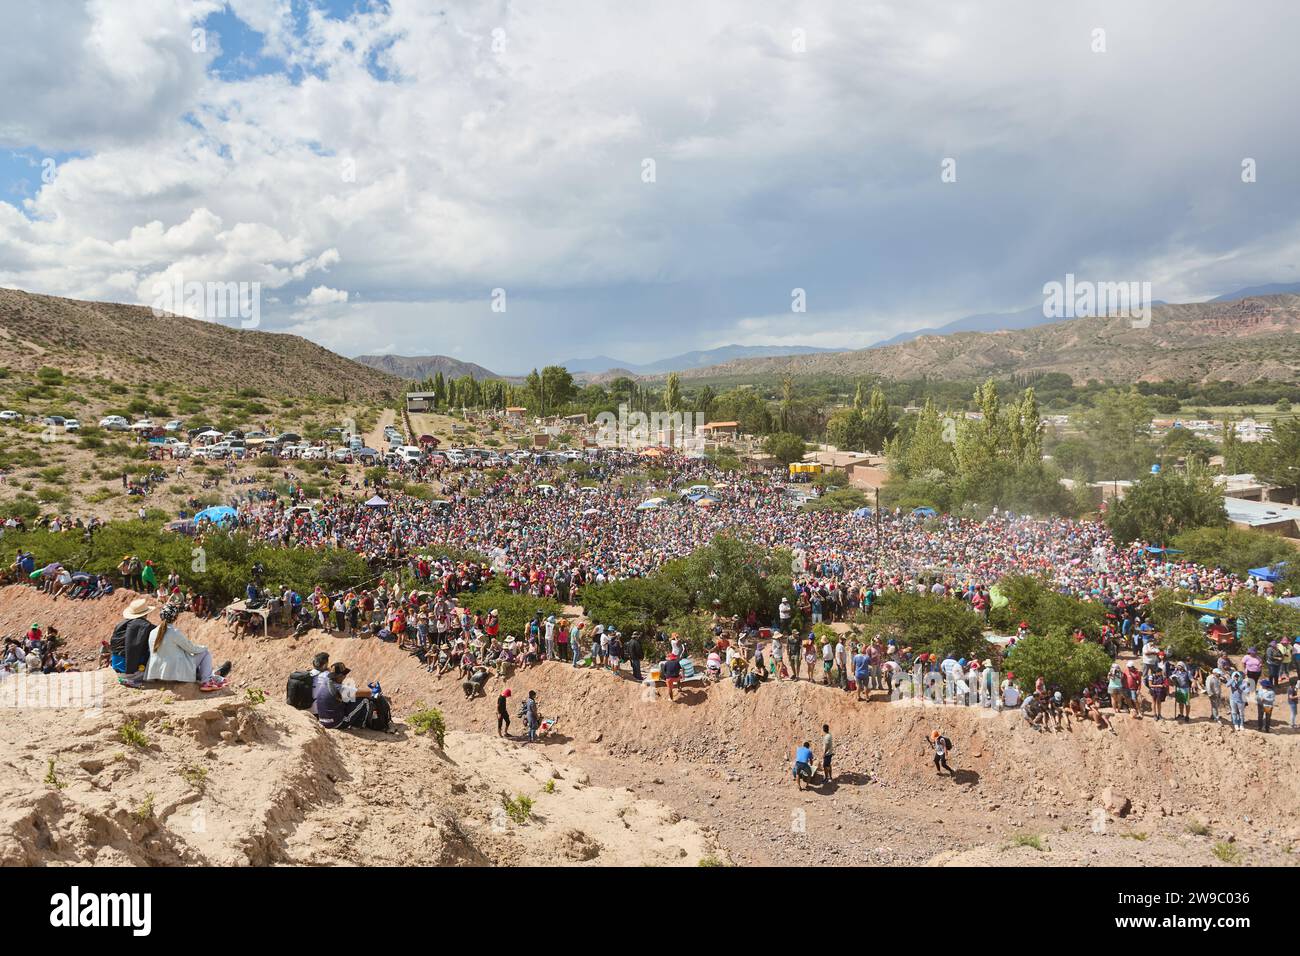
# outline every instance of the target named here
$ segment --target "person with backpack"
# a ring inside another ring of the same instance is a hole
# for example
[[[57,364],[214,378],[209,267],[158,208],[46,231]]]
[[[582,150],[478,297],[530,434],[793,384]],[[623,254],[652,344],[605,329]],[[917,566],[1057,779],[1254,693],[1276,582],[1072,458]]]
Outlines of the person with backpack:
[[[292,672],[287,679],[286,690],[286,702],[295,709],[308,710],[314,708],[314,695],[318,684],[328,677],[329,655],[322,651],[314,655],[309,670]]]
[[[315,713],[320,724],[328,729],[369,728],[382,716],[375,704],[380,696],[379,686],[375,682],[366,688],[357,688],[343,680],[351,671],[343,662],[335,662],[327,673],[327,678],[317,684],[313,695]]]
[[[943,770],[947,770],[950,774],[955,776],[955,772],[948,765],[946,757],[953,747],[951,740],[942,734],[941,730],[935,729],[930,735],[927,742],[929,746],[933,751],[933,759],[937,774],[941,775]]]
[[[145,598],[140,598],[130,603],[123,612],[123,619],[115,628],[110,640],[110,665],[114,671],[128,679],[138,679],[146,669],[149,656],[149,634],[153,626],[146,618],[156,608]]]

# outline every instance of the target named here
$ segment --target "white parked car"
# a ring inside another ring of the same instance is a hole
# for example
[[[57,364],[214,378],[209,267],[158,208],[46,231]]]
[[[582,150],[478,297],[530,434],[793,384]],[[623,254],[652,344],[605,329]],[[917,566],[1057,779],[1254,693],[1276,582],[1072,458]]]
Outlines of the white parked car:
[[[80,424],[78,419],[65,419],[64,424],[64,428],[65,432],[74,432],[80,430]]]
[[[183,423],[179,420],[170,420],[163,426],[165,431],[172,432],[181,430]]]
[[[312,446],[303,449],[301,456],[302,460],[324,460],[327,456],[326,449],[321,446]]]
[[[4,410],[0,412],[0,421],[21,421],[23,417],[21,414],[13,410]]]
[[[127,430],[129,427],[129,423],[123,416],[111,415],[104,418],[99,421],[99,427],[104,429],[113,431],[120,430]]]
[[[395,451],[401,460],[409,464],[417,464],[423,461],[424,457],[423,450],[416,446],[405,445],[398,447]]]

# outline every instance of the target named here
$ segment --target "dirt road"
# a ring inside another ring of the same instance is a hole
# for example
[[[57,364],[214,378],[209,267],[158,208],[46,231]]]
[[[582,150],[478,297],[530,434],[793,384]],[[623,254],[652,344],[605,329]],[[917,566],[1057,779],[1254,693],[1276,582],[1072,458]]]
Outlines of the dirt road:
[[[387,426],[395,424],[396,418],[396,411],[392,408],[386,408],[381,411],[374,429],[365,436],[366,447],[374,448],[382,452],[387,450],[388,442],[384,437],[384,430]]]

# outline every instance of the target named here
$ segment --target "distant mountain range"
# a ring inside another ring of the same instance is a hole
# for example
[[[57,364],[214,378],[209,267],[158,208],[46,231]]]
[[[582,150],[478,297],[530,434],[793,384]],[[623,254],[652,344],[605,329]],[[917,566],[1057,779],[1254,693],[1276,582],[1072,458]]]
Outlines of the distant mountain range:
[[[733,344],[706,350],[691,351],[646,364],[639,364],[604,356],[566,361],[559,363],[575,375],[599,375],[616,371],[642,376],[655,376],[675,371],[683,371],[742,359],[811,354],[840,351],[836,349],[805,346],[746,346]]]
[[[1131,319],[1118,317],[1087,317],[1007,330],[924,334],[909,340],[857,350],[775,358],[749,358],[683,371],[683,377],[721,379],[824,375],[902,379],[934,378],[967,380],[1022,373],[1064,372],[1080,383],[1093,379],[1114,382],[1169,380],[1300,381],[1300,295],[1287,293],[1267,296],[1232,296],[1206,303],[1153,305],[1150,324],[1135,328]]]
[[[987,332],[1016,330],[1051,324],[1060,320],[1044,316],[1041,303],[1019,311],[1000,313],[986,313],[967,316],[938,327],[929,327],[900,333],[888,339],[873,343],[869,348],[879,348],[910,341],[925,335],[946,335],[963,332]],[[1237,301],[1242,298],[1294,293],[1300,293],[1300,284],[1273,283],[1238,290],[1209,300],[1215,303]],[[1153,305],[1166,304],[1158,299]]]
[[[353,361],[407,380],[416,381],[435,377],[440,371],[445,379],[456,379],[469,375],[477,380],[503,378],[478,364],[462,361],[443,355],[421,356],[405,356],[385,354],[356,356]]]

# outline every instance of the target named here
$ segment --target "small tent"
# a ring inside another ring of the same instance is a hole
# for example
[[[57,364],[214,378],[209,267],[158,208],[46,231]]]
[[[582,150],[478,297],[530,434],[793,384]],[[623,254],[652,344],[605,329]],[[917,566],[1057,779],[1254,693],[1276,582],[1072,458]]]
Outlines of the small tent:
[[[376,495],[365,502],[365,506],[369,507],[378,508],[387,507],[389,503],[381,497]]]
[[[1248,574],[1253,577],[1269,582],[1275,582],[1279,581],[1286,566],[1286,562],[1281,562],[1270,567],[1264,567],[1249,569]]]

